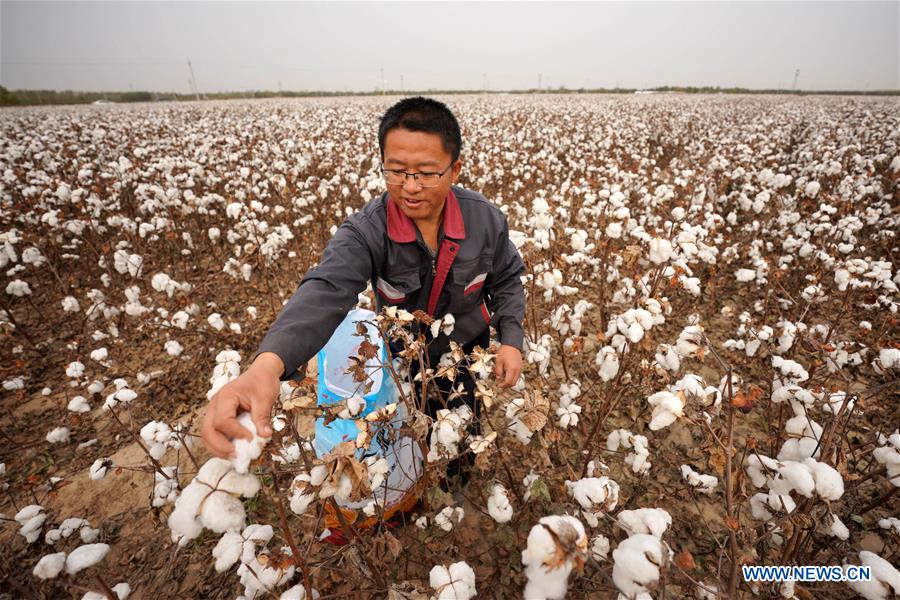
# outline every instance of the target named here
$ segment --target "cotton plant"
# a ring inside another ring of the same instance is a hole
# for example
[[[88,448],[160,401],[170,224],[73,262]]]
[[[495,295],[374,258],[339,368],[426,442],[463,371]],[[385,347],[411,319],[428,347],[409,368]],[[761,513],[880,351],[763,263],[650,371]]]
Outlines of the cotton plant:
[[[434,565],[429,574],[429,586],[436,591],[432,598],[434,600],[468,600],[475,597],[477,593],[475,579],[475,572],[466,562],[462,561],[446,565]]]
[[[169,516],[168,525],[171,530],[172,540],[182,546],[198,536],[205,527],[220,534],[230,530],[237,530],[244,528],[245,510],[238,497],[254,497],[260,488],[259,480],[252,474],[241,474],[236,472],[230,462],[219,458],[211,458],[201,467],[197,475],[188,486],[184,488],[175,503],[175,508]]]
[[[679,418],[684,416],[685,401],[684,394],[680,393],[674,393],[664,390],[655,393],[647,398],[648,404],[653,407],[651,420],[648,426],[653,432],[669,426]]]
[[[583,525],[577,518],[567,515],[553,515],[543,517],[530,530],[525,548],[522,552],[522,562],[525,567],[527,581],[524,591],[524,598],[543,598],[549,600],[560,600],[565,597],[568,589],[568,580],[572,572],[581,570],[588,555],[588,539]]]
[[[152,507],[161,507],[175,502],[180,492],[177,476],[177,466],[174,465],[162,467],[162,473],[154,470],[154,488],[151,503]]]
[[[618,451],[620,447],[632,450],[625,458],[625,463],[630,466],[633,472],[637,474],[643,474],[648,473],[651,466],[649,458],[649,446],[647,438],[642,435],[636,435],[628,430],[622,429],[618,429],[611,432],[607,437],[606,445],[608,450],[612,452]]]
[[[581,514],[591,528],[598,526],[600,517],[614,510],[618,504],[620,487],[617,482],[605,476],[597,477],[590,476],[574,481],[566,480],[565,485],[569,493],[581,507]]]
[[[131,592],[131,586],[126,582],[121,582],[110,587],[110,589],[115,595],[118,600],[126,600],[129,596]],[[106,593],[101,593],[90,591],[84,594],[81,598],[81,600],[108,600],[108,597]]]
[[[249,469],[250,462],[258,458],[261,454],[264,447],[272,437],[258,436],[256,426],[249,412],[243,411],[237,414],[236,419],[239,425],[250,431],[252,435],[252,439],[238,438],[232,440],[235,456],[232,460],[232,464],[235,471],[240,474],[246,474]]]

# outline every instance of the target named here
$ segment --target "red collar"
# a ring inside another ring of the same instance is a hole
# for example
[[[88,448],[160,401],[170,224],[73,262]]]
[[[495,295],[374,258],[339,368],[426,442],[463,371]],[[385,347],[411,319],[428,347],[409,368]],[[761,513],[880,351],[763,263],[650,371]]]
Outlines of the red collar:
[[[400,243],[408,243],[416,240],[416,228],[414,223],[397,205],[388,194],[386,198],[387,208],[387,224],[388,236],[392,241]],[[444,204],[443,215],[443,228],[445,236],[457,239],[466,239],[465,227],[458,201],[454,193],[450,190]]]

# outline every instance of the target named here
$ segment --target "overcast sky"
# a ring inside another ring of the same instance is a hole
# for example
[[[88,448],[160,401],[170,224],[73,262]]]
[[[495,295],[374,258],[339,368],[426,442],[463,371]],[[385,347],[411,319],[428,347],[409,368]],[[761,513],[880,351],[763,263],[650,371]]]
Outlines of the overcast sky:
[[[900,2],[613,2],[543,3],[234,2],[0,1],[0,84],[10,89],[43,89],[97,91],[139,90],[189,92],[189,59],[200,91],[291,90],[370,91],[384,84],[390,89],[524,89],[537,87],[540,75],[543,87],[650,87],[662,85],[735,86],[754,88],[790,88],[799,68],[799,89],[900,89]]]

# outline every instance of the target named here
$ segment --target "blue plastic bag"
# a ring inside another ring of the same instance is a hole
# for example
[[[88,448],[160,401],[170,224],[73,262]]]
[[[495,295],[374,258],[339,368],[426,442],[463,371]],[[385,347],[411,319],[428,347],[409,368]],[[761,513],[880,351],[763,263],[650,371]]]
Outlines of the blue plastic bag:
[[[357,334],[357,321],[374,321],[375,313],[369,310],[357,308],[349,312],[317,356],[318,367],[317,404],[323,406],[336,404],[356,394],[365,398],[366,405],[356,418],[363,418],[371,412],[396,401],[396,389],[390,375],[382,365],[387,364],[388,354],[378,329],[370,323],[366,323],[369,341],[378,347],[377,355],[366,363],[365,371],[372,381],[372,386],[368,394],[364,393],[366,382],[354,382],[352,374],[345,372],[355,362],[350,359],[358,355],[358,347],[365,338]],[[318,457],[322,458],[338,444],[356,439],[359,431],[353,419],[336,419],[326,426],[323,417],[316,420],[315,440],[313,446]],[[378,436],[373,436],[372,444],[363,455],[384,453]]]

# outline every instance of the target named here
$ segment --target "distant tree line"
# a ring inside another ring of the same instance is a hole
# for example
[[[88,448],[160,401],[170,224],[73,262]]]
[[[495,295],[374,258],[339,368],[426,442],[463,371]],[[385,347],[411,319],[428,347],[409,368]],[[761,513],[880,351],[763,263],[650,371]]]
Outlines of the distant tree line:
[[[405,95],[424,93],[435,95],[477,94],[486,93],[532,94],[539,93],[568,94],[629,94],[637,92],[660,92],[716,94],[746,94],[859,95],[891,96],[900,95],[900,90],[854,91],[835,90],[831,91],[818,91],[775,89],[753,89],[733,87],[662,86],[644,89],[626,88],[584,88],[570,89],[564,86],[556,88],[500,91],[468,90],[438,90],[432,89],[419,91],[385,90],[362,92],[332,91],[261,91],[204,93],[201,98],[208,100],[219,100],[257,98],[325,97],[346,96]],[[20,90],[10,91],[0,85],[0,106],[31,105],[86,104],[102,101],[118,103],[168,101],[192,101],[198,97],[194,94],[153,92],[145,91],[111,92],[92,92],[44,90]]]

